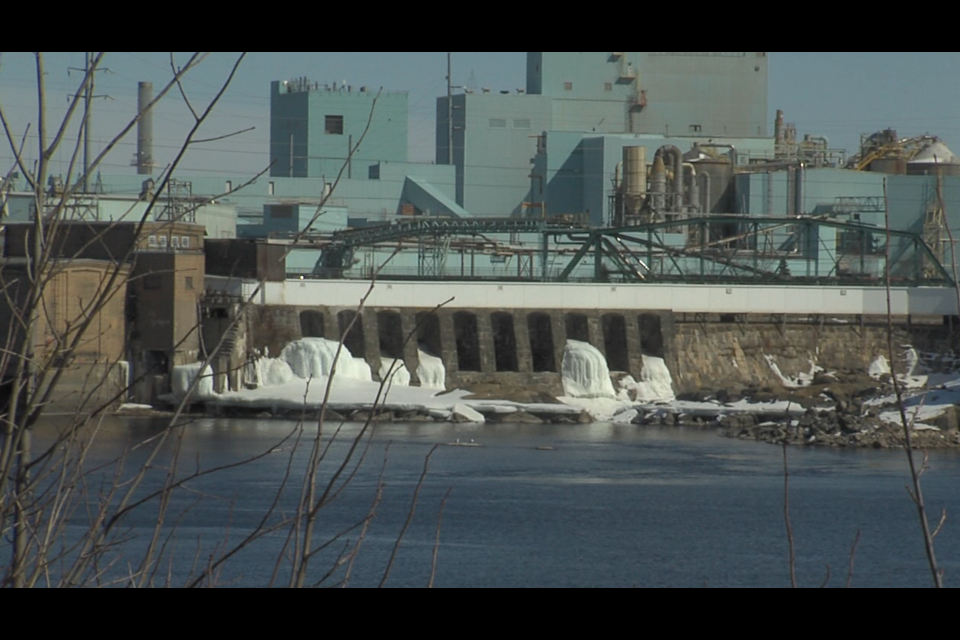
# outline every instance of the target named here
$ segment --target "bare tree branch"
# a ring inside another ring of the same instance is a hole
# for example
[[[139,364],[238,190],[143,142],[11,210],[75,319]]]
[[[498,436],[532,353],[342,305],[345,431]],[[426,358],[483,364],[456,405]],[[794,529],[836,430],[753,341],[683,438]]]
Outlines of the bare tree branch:
[[[439,445],[434,445],[425,458],[422,472],[414,490],[413,495],[406,519],[400,533],[397,537],[392,551],[383,575],[379,585],[382,588],[385,584],[389,576],[401,544],[406,533],[413,519],[421,490],[427,474],[431,457]]]
[[[248,132],[252,131],[256,129],[256,127],[252,126],[250,127],[219,136],[203,139],[194,140],[194,144],[200,144],[204,143],[217,141],[236,136]]]
[[[920,479],[922,471],[915,463],[912,439],[913,422],[908,420],[902,390],[897,371],[897,360],[894,352],[891,292],[890,250],[891,238],[886,178],[883,182],[886,236],[885,257],[885,282],[887,313],[887,347],[890,360],[891,374],[898,411],[900,415],[904,439],[903,446],[908,462],[913,495],[918,514],[926,554],[935,587],[942,588],[942,575],[936,557],[933,536],[930,530]]]

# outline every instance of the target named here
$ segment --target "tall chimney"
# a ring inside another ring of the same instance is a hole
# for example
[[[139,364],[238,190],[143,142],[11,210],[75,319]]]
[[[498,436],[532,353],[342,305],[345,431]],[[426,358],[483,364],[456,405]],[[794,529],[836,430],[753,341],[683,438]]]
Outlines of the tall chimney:
[[[153,99],[152,82],[138,82],[138,111],[141,115],[138,123],[137,146],[137,175],[151,175],[153,170],[152,139],[153,134],[152,125],[152,114],[147,107]]]

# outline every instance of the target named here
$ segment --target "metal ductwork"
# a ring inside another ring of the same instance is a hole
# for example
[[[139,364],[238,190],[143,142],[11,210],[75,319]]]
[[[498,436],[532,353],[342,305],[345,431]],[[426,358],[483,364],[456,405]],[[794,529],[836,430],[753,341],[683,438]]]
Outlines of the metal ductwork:
[[[655,160],[668,155],[672,157],[673,177],[673,198],[666,198],[667,208],[672,211],[681,211],[683,204],[683,173],[682,166],[683,158],[679,148],[673,145],[663,145],[657,151],[655,155]]]

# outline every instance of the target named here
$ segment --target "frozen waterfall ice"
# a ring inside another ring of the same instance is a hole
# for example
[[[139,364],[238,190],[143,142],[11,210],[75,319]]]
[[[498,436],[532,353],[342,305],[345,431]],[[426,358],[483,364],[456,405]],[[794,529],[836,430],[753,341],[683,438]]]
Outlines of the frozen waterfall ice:
[[[204,367],[201,362],[175,366],[172,372],[171,386],[174,395],[180,399],[184,398],[199,375],[199,380],[194,391],[193,398],[199,400],[215,396],[213,380],[213,373],[209,366]]]
[[[599,350],[588,343],[574,340],[567,340],[564,350],[562,365],[562,382],[565,396],[580,398],[615,398],[615,394],[605,356]]]
[[[427,352],[421,347],[418,352],[419,362],[417,373],[421,387],[441,389],[445,389],[446,381],[446,372],[442,359]]]
[[[303,338],[288,344],[281,352],[280,359],[287,363],[295,375],[305,379],[329,376],[340,343],[322,338]],[[337,361],[336,378],[354,380],[371,381],[372,377],[369,365],[363,359],[354,357],[346,347],[342,345],[339,359]]]

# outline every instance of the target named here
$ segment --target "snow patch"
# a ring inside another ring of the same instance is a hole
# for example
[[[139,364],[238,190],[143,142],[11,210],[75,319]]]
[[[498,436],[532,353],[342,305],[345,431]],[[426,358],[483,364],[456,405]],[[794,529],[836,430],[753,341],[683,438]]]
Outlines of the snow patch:
[[[576,398],[615,398],[616,394],[611,381],[607,363],[603,355],[594,347],[588,343],[568,339],[564,348],[562,364],[562,382],[565,396]]]
[[[437,389],[445,389],[445,368],[441,358],[429,353],[420,347],[418,354],[419,363],[417,369],[417,373],[421,387]]]
[[[587,412],[597,421],[613,421],[615,417],[624,413],[630,413],[633,404],[609,398],[589,398],[565,397],[559,398],[564,403],[581,409]],[[551,405],[554,406],[564,406],[562,405]]]

